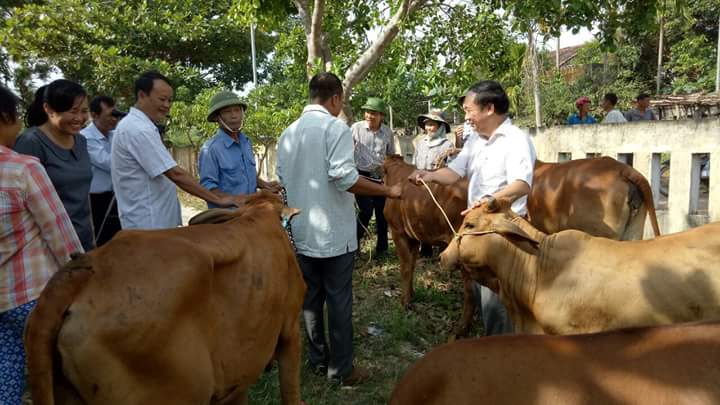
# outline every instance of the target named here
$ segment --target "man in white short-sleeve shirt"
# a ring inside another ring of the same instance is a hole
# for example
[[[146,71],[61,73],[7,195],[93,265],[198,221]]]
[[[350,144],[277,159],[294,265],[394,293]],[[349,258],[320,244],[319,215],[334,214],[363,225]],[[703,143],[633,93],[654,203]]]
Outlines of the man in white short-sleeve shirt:
[[[189,193],[220,206],[232,206],[241,204],[243,199],[230,196],[219,197],[204,188],[188,173],[179,167],[163,144],[156,124],[163,121],[169,112],[173,93],[169,80],[158,72],[145,72],[135,82],[136,103],[127,116],[118,124],[112,141],[111,156],[111,172],[113,187],[116,196],[122,229],[159,229],[175,227],[181,225],[181,213],[176,188],[178,186]]]
[[[527,135],[511,123],[507,116],[509,101],[505,91],[499,83],[492,81],[481,81],[470,88],[463,99],[463,106],[466,121],[471,123],[477,134],[469,137],[458,156],[445,168],[432,172],[419,170],[410,175],[411,180],[451,184],[466,176],[469,178],[468,199],[469,210],[478,206],[487,198],[506,198],[513,201],[512,208],[515,213],[524,217],[527,213],[527,196],[530,191],[536,154],[531,141]],[[484,326],[486,334],[498,334],[512,332],[512,325],[506,311],[498,296],[489,289],[483,286],[481,290],[481,302]]]

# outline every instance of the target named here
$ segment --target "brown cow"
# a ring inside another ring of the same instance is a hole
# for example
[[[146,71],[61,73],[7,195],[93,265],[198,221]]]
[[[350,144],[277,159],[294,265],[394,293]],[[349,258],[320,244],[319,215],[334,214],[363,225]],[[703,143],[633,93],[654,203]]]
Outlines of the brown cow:
[[[620,330],[594,334],[566,336],[515,335],[486,337],[455,342],[435,348],[412,366],[400,380],[392,395],[389,405],[467,405],[481,403],[499,405],[625,405],[711,405],[720,403],[720,323],[706,323]]]
[[[215,223],[166,230],[146,231],[122,231],[109,243],[72,261],[55,274],[41,295],[28,323],[25,340],[33,405],[73,404],[245,404],[247,391],[273,357],[279,361],[282,404],[300,404],[299,376],[300,354],[299,316],[305,290],[305,285],[287,236],[279,221],[283,203],[274,195],[258,194],[248,198],[247,205],[237,211],[213,210],[199,215],[194,222]]]
[[[648,213],[656,236],[659,232],[651,189],[646,179],[632,167],[607,157],[601,158],[575,160],[561,163],[536,162],[532,191],[528,199],[528,208],[531,221],[538,229],[548,232],[556,232],[563,229],[579,229],[589,233],[614,239],[642,239],[645,217]],[[413,298],[413,277],[419,243],[445,245],[452,239],[453,234],[442,215],[423,186],[414,185],[406,180],[415,167],[406,163],[398,155],[386,158],[384,166],[386,185],[405,182],[402,200],[386,200],[384,213],[393,237],[400,262],[402,295],[402,305],[407,306]],[[450,186],[429,185],[456,230],[462,222],[461,212],[466,208],[468,182],[464,179]],[[465,299],[465,312],[474,309],[474,301]],[[472,285],[465,285],[466,293]]]
[[[441,263],[447,268],[461,267],[464,280],[475,280],[495,290],[508,310],[516,331],[524,333],[564,334],[596,332],[624,327],[657,325],[682,322],[720,319],[720,272],[715,270],[720,258],[720,223],[714,223],[645,241],[619,241],[593,236],[577,230],[565,230],[550,236],[538,231],[511,211],[509,201],[492,199],[468,213],[456,238],[441,255]]]

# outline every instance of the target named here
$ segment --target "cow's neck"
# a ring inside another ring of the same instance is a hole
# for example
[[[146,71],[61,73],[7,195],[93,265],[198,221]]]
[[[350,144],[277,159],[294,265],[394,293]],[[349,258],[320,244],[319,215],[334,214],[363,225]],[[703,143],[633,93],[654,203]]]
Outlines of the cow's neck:
[[[537,283],[537,266],[538,260],[537,249],[533,247],[527,242],[516,242],[503,238],[498,242],[504,245],[498,249],[494,249],[495,252],[503,252],[503,254],[492,255],[494,262],[492,266],[500,282],[501,293],[513,306],[517,306],[519,311],[530,311],[534,302]]]

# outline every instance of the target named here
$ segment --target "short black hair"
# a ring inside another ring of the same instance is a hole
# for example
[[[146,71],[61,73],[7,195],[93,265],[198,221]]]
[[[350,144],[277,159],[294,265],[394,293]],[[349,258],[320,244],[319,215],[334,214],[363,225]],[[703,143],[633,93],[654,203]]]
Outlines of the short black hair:
[[[343,90],[342,83],[338,77],[334,74],[329,72],[321,72],[312,77],[309,84],[309,96],[311,100],[317,100],[323,102],[328,100],[335,95],[343,95]]]
[[[504,114],[508,112],[510,104],[508,97],[502,86],[498,82],[490,80],[483,80],[472,85],[468,90],[468,92],[476,93],[473,102],[480,107],[485,107],[490,104],[494,105],[495,112],[499,114]]]
[[[102,111],[102,104],[104,104],[108,107],[115,107],[115,102],[113,98],[109,96],[103,95],[99,95],[94,97],[89,104],[89,109],[91,113],[100,114]]]
[[[19,100],[17,96],[11,91],[2,85],[0,85],[0,122],[7,125],[13,124],[17,121],[18,117],[18,113],[17,108],[18,108]]]
[[[604,95],[604,100],[605,100],[609,101],[614,107],[617,104],[618,100],[618,98],[616,94],[614,93],[608,93]]]
[[[58,79],[45,86],[40,87],[35,94],[34,99],[27,109],[25,119],[27,127],[39,126],[47,122],[48,117],[44,109],[44,103],[47,103],[52,110],[61,113],[71,109],[79,97],[86,98],[87,94],[84,88],[79,83],[64,79]]]
[[[639,101],[644,99],[649,98],[650,98],[650,95],[646,93],[641,93],[637,96],[636,101]]]
[[[142,91],[146,94],[150,94],[153,88],[153,84],[155,80],[161,80],[167,83],[170,87],[174,87],[168,78],[157,71],[153,70],[142,73],[136,80],[134,84],[134,93],[137,102],[139,92]]]

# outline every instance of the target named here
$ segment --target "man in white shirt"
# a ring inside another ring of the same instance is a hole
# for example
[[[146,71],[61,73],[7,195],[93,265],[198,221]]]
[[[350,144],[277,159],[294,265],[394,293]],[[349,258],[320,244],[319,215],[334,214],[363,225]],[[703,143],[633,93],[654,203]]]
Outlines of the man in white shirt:
[[[115,102],[112,97],[101,95],[92,99],[89,106],[92,119],[91,123],[79,132],[87,139],[87,148],[91,163],[92,179],[90,190],[90,201],[94,232],[97,247],[101,246],[112,238],[121,228],[118,216],[117,205],[114,198],[111,175],[111,144],[114,130],[120,120],[125,114],[115,109]]]
[[[536,156],[534,147],[528,136],[517,127],[513,125],[507,115],[509,107],[509,100],[502,86],[497,82],[486,80],[474,84],[464,96],[463,105],[466,121],[470,122],[479,136],[470,136],[457,158],[446,167],[433,172],[419,170],[410,175],[410,180],[451,184],[466,176],[469,178],[468,199],[468,209],[463,214],[476,207],[489,198],[507,198],[513,201],[512,210],[520,216],[527,216],[527,198],[532,184],[533,170]],[[512,332],[512,325],[505,309],[498,296],[484,286],[480,290],[482,315],[486,334],[491,335]]]
[[[602,124],[623,123],[627,122],[623,113],[615,109],[615,107],[618,101],[617,95],[613,93],[607,93],[604,97],[601,106],[606,113],[605,117],[601,122]]]
[[[227,207],[243,204],[244,197],[228,196],[218,196],[203,187],[186,171],[179,167],[163,144],[156,124],[165,120],[170,110],[173,91],[169,79],[157,72],[153,71],[141,74],[135,83],[136,104],[118,126],[112,142],[111,159],[112,181],[116,196],[122,229],[159,229],[175,227],[181,225],[181,215],[176,186],[193,195],[218,206]]]

